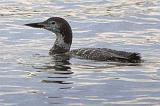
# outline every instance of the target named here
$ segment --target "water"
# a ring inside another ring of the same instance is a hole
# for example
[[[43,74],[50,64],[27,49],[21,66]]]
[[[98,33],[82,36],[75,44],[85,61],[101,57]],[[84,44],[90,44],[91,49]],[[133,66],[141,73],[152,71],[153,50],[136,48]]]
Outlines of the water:
[[[79,106],[156,106],[160,106],[160,34],[160,0],[90,0],[86,1],[80,0],[75,1],[71,0],[60,1],[56,0],[1,0],[0,3],[0,106]],[[62,17],[68,20],[72,27],[74,34],[72,49],[86,47],[103,47],[134,52],[140,52],[144,60],[144,63],[131,66],[127,64],[101,62],[95,61],[77,59],[73,58],[68,61],[61,62],[57,61],[53,57],[48,55],[48,50],[52,47],[55,37],[52,33],[41,29],[35,29],[22,25],[27,23],[43,21],[51,16],[57,16]]]

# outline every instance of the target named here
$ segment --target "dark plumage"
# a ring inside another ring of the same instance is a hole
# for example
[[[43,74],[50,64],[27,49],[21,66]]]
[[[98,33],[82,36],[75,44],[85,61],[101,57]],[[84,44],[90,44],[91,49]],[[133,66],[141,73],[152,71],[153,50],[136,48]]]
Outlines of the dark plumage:
[[[140,53],[133,53],[129,52],[119,51],[114,50],[105,48],[80,48],[82,49],[78,49],[72,50],[70,51],[72,55],[77,57],[80,58],[95,60],[102,61],[108,61],[123,62],[137,63],[141,62],[141,58],[139,54]]]
[[[51,31],[56,34],[56,39],[54,44],[49,53],[52,55],[57,54],[66,54],[66,53],[75,57],[82,58],[82,59],[86,59],[102,61],[107,61],[124,62],[137,63],[141,62],[141,58],[139,53],[134,53],[130,52],[120,51],[104,48],[84,48],[72,50],[70,52],[70,48],[72,43],[72,32],[71,28],[69,24],[65,19],[58,17],[53,17],[43,22],[35,23],[25,24],[25,25],[37,28],[43,28],[48,30]]]

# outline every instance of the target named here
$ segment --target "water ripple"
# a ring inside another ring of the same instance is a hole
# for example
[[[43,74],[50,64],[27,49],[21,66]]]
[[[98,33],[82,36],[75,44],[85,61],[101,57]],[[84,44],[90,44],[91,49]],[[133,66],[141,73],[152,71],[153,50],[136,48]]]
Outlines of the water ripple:
[[[101,105],[144,106],[159,105],[160,95],[159,86],[160,78],[160,61],[159,57],[160,47],[160,36],[159,38],[160,30],[160,4],[159,0],[140,0],[113,0],[90,0],[86,1],[82,0],[75,1],[75,0],[60,1],[42,0],[7,0],[9,1],[1,0],[0,3],[0,69],[0,105],[4,106],[8,105],[25,106],[34,106],[32,105],[45,106],[57,105],[64,106],[96,105],[103,106]],[[130,64],[102,62],[78,59],[65,57],[66,58],[48,56],[48,51],[52,46],[56,36],[48,31],[35,29],[24,26],[24,24],[32,22],[44,21],[46,19],[52,16],[59,16],[68,20],[72,27],[73,31],[73,43],[71,49],[87,47],[102,47],[135,52],[140,52],[145,62],[138,64]]]

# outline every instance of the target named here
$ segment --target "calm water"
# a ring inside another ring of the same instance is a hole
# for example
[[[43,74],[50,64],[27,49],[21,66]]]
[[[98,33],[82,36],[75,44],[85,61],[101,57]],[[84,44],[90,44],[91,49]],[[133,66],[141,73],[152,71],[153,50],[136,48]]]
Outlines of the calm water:
[[[81,0],[67,0],[63,1],[53,0],[1,0],[0,3],[0,106],[79,106],[160,106],[160,0],[87,0],[89,1]],[[48,55],[48,50],[52,47],[55,37],[52,33],[41,29],[34,29],[29,27],[23,26],[23,24],[42,21],[53,16],[59,16],[68,20],[72,27],[74,34],[72,49],[86,47],[103,47],[134,52],[140,52],[145,61],[141,64],[131,66],[126,64],[101,62],[86,60],[75,59],[73,58],[68,61],[61,62],[56,60],[55,58]]]

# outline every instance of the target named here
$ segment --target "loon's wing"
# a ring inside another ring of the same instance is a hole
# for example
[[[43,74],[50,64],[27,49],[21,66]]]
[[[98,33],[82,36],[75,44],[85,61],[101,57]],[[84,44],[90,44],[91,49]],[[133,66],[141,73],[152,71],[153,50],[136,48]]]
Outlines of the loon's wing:
[[[94,60],[103,61],[109,61],[124,62],[129,62],[136,63],[141,61],[141,58],[138,53],[134,53],[121,51],[114,50],[105,48],[83,48],[79,49],[71,50],[71,54],[74,56],[75,56],[79,58]]]

